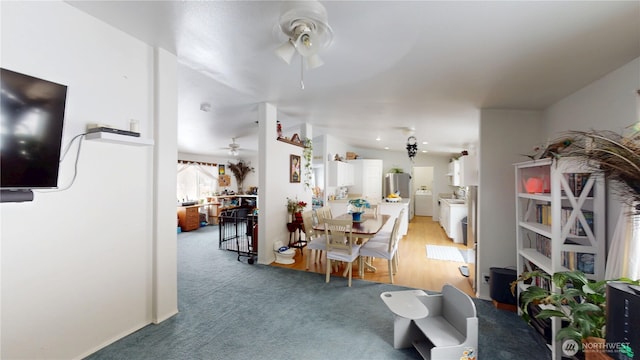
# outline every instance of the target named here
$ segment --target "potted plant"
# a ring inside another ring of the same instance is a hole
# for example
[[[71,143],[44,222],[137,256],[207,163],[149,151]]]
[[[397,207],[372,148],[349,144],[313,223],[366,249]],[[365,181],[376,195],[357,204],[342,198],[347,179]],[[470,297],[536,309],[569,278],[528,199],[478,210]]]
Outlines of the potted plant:
[[[523,272],[511,285],[511,290],[515,295],[515,290],[518,283],[528,283],[535,278],[540,278],[550,284],[549,289],[534,285],[530,285],[521,291],[519,305],[522,311],[522,316],[525,320],[530,321],[529,304],[545,305],[535,317],[541,319],[558,318],[567,325],[557,332],[556,339],[561,340],[571,339],[580,344],[595,342],[604,344],[606,319],[606,284],[610,281],[619,281],[638,285],[639,281],[623,278],[612,280],[590,281],[583,272],[576,270],[555,273],[551,276],[541,271]],[[588,346],[591,351],[585,353],[586,359],[596,359],[603,358],[601,353],[596,349],[603,349],[605,345],[599,346]]]
[[[238,187],[238,193],[241,194],[243,193],[243,182],[249,172],[253,172],[255,171],[254,167],[250,166],[250,162],[246,162],[241,160],[235,163],[228,162],[228,167],[234,175],[236,179]]]
[[[312,158],[313,152],[312,139],[306,138],[303,142],[304,145],[303,156],[305,160],[304,165],[304,183],[306,188],[310,188],[312,183],[312,176],[313,172],[312,165]]]
[[[364,212],[364,208],[370,208],[370,205],[368,201],[364,199],[359,198],[357,199],[353,199],[349,200],[349,204],[347,210],[347,212],[352,214],[353,221],[361,221],[361,214]]]
[[[295,199],[287,198],[287,209],[289,213],[291,218],[291,222],[295,221],[301,223],[302,221],[302,217],[301,213],[307,205],[307,203],[303,201],[298,200],[297,198]]]

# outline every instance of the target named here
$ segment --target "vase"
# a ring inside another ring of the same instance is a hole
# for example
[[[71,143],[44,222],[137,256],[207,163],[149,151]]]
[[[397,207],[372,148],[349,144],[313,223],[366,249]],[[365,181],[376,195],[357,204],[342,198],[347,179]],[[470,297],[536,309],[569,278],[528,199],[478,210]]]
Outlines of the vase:
[[[354,222],[358,222],[362,220],[361,219],[362,212],[352,212],[352,217]]]

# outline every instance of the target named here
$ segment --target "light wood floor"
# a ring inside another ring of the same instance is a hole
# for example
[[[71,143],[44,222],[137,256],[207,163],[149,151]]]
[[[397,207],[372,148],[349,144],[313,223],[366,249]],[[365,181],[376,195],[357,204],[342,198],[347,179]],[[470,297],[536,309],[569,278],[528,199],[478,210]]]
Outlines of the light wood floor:
[[[454,243],[448,238],[438,222],[434,222],[431,217],[416,216],[410,221],[407,235],[401,240],[398,251],[399,257],[399,270],[394,276],[394,284],[404,286],[426,290],[439,291],[445,283],[450,283],[474,297],[476,297],[469,282],[469,278],[462,276],[458,268],[462,263],[448,261],[428,259],[426,255],[426,244],[452,246],[464,249],[464,245]],[[377,268],[376,272],[365,271],[364,279],[370,281],[389,283],[389,278],[387,261],[383,259],[375,259],[372,265]],[[304,259],[298,250],[295,257],[296,263],[289,265],[284,265],[275,263],[271,265],[306,271],[307,250],[304,248]],[[309,271],[325,274],[325,261],[315,264],[311,262]],[[354,265],[353,278],[358,279],[357,265]],[[333,272],[332,277],[342,276],[342,268],[339,273]],[[473,271],[473,267],[471,263],[468,270]]]

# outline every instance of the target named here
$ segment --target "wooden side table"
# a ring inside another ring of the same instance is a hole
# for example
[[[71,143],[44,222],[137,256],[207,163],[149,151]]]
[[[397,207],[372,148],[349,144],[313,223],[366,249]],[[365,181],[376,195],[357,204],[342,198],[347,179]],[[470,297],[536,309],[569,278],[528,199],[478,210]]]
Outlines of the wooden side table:
[[[303,248],[307,245],[307,241],[302,239],[301,235],[303,228],[303,223],[295,221],[287,223],[287,228],[289,232],[289,242],[288,247],[293,248],[300,249],[302,257],[304,256],[303,252]],[[297,231],[297,236],[295,235]]]

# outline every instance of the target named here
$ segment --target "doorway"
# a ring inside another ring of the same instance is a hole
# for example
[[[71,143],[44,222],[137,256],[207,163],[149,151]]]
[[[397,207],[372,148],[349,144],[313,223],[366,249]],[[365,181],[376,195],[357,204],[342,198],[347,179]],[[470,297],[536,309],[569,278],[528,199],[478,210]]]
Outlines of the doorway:
[[[413,176],[412,195],[415,201],[412,201],[414,213],[417,216],[433,216],[435,209],[432,190],[433,188],[433,180],[434,168],[430,166],[414,166],[412,169]]]

